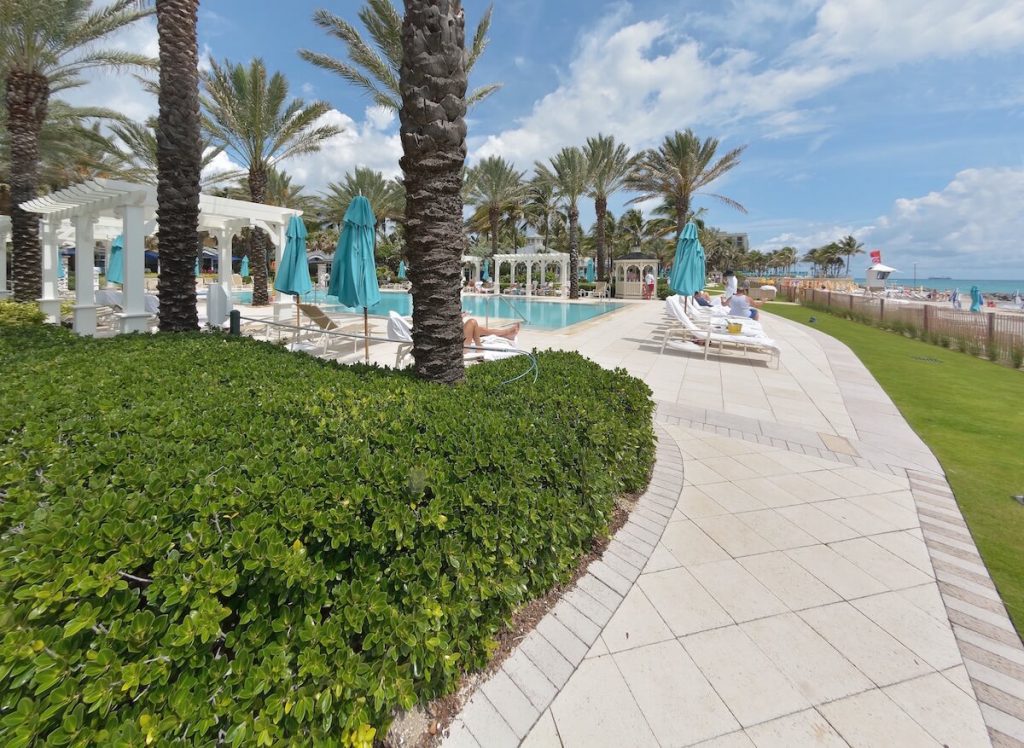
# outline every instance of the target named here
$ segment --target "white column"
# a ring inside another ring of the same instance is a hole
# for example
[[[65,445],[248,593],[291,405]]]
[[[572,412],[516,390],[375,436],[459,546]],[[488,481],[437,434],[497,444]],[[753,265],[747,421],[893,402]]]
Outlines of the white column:
[[[533,261],[526,262],[526,296],[532,296],[532,273]]]
[[[493,285],[493,290],[495,295],[500,294],[500,263],[496,259],[493,261],[494,267],[494,274],[492,279]]]
[[[107,273],[109,271],[112,249],[113,240],[107,242],[104,251],[104,288],[116,289],[116,285],[109,280]]]
[[[122,332],[146,332],[150,315],[146,312],[144,297],[145,293],[144,280],[144,210],[142,206],[127,206],[122,209],[123,233],[124,244],[123,249],[123,311],[120,315]]]
[[[296,311],[294,307],[293,297],[274,291],[274,313],[275,321],[289,321],[294,320]],[[275,275],[280,269],[284,251],[287,243],[287,225],[283,223],[278,225],[276,230]]]
[[[96,310],[93,271],[95,260],[94,217],[89,215],[79,215],[74,218],[76,256],[76,304],[74,308],[74,331],[80,335],[91,336],[96,334]]]
[[[60,300],[58,292],[57,261],[59,261],[57,231],[60,221],[52,219],[41,221],[42,242],[41,243],[42,297],[38,300],[41,311],[46,315],[48,322],[59,324],[60,320]]]
[[[232,253],[232,242],[233,232],[228,229],[216,229],[210,231],[211,235],[216,239],[218,252],[218,282],[230,299],[232,289],[232,267],[231,263]]]
[[[560,286],[561,284],[560,295],[563,297],[568,297],[570,292],[569,287],[570,281],[568,277],[569,273],[569,266],[567,262],[563,261],[560,267]]]
[[[7,259],[6,242],[9,231],[8,226],[6,224],[0,227],[0,300],[6,299],[11,294],[7,289]]]

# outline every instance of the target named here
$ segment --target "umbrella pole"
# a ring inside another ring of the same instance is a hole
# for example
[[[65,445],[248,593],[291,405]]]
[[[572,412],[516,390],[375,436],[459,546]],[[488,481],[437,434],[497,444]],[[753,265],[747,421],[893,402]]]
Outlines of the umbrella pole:
[[[295,338],[296,342],[299,340],[301,327],[301,323],[300,310],[298,305],[300,296],[299,298],[298,294],[293,296],[296,307],[296,329]]]
[[[369,336],[368,323],[368,308],[364,306],[364,350],[365,362],[369,364],[368,346],[369,342],[368,340]]]

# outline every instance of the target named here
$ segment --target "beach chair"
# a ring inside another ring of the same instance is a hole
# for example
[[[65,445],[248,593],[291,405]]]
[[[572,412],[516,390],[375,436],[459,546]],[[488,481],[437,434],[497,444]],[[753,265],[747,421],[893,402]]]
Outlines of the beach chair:
[[[315,341],[318,348],[322,348],[319,355],[324,356],[333,351],[337,353],[339,348],[351,343],[353,354],[357,352],[359,343],[363,342],[364,326],[362,321],[357,322],[354,316],[346,319],[334,318],[330,316],[319,307],[313,304],[299,303],[297,306],[303,316],[319,328],[319,333],[313,332],[312,337]],[[370,332],[371,336],[375,333],[375,329],[371,327]],[[302,342],[300,338],[296,343]],[[339,324],[349,322],[351,324]]]
[[[244,284],[242,276],[239,274],[232,274],[231,278],[232,280],[232,288],[239,289],[243,288]]]
[[[395,369],[400,368],[407,357],[411,355],[413,347],[412,329],[410,321],[394,311],[390,311],[387,328],[387,339],[400,344],[396,353]],[[469,363],[487,360],[494,360],[519,354],[516,348],[517,341],[513,341],[497,336],[483,336],[481,340],[482,345],[489,350],[471,350],[463,355],[464,363]],[[505,351],[492,349],[504,348]]]
[[[591,298],[605,298],[608,293],[608,283],[599,281],[595,283],[595,287],[590,293]]]
[[[781,352],[774,341],[761,335],[719,333],[700,328],[685,312],[679,296],[673,296],[666,299],[666,306],[672,317],[675,324],[670,324],[666,326],[659,355],[663,353],[671,338],[676,337],[686,341],[697,341],[703,345],[705,361],[712,346],[717,345],[719,353],[724,353],[725,347],[741,351],[745,356],[748,351],[768,354],[770,363],[774,360],[776,369],[781,365]]]

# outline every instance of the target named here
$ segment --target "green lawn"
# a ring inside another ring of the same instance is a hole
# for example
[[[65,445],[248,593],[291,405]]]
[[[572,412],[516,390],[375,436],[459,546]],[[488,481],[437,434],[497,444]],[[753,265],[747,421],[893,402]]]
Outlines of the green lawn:
[[[813,315],[817,321],[812,326],[848,345],[885,389],[911,425],[938,457],[978,546],[1019,633],[1024,631],[1024,508],[1011,497],[1024,491],[1024,374],[990,362],[791,304],[767,303],[765,310],[806,325]]]

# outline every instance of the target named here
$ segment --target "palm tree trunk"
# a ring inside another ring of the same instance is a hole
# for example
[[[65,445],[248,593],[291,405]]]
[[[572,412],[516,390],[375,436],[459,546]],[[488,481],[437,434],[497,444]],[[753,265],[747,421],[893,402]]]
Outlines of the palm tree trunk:
[[[10,144],[12,242],[13,246],[12,273],[15,300],[21,302],[34,302],[42,295],[41,248],[39,238],[39,216],[20,209],[20,204],[36,197],[39,163],[39,135],[46,115],[49,93],[49,81],[44,75],[13,70],[7,76],[5,94]]]
[[[686,220],[690,210],[690,201],[689,196],[682,196],[677,198],[676,207],[676,232],[675,241],[678,242],[685,227]]]
[[[157,208],[160,261],[158,284],[160,331],[186,331],[198,329],[194,264],[200,248],[198,228],[202,153],[199,115],[197,21],[199,0],[157,0],[156,9],[159,39],[160,72],[159,111],[157,130]]]
[[[262,229],[253,227],[250,233],[250,271],[253,285],[252,300],[252,306],[264,306],[269,304],[267,263],[267,237]],[[252,202],[261,203],[265,201],[267,182],[267,172],[262,166],[254,165],[249,170],[248,179],[250,190],[250,198]]]
[[[570,276],[569,281],[569,299],[579,299],[579,282],[578,278],[579,258],[578,223],[579,215],[578,208],[574,205],[570,205],[568,213],[569,223],[569,272]]]
[[[413,302],[413,353],[416,375],[428,381],[451,384],[465,379],[459,278],[461,273],[460,256],[464,241],[463,224],[462,175],[466,154],[466,88],[465,19],[458,0],[406,0],[402,33],[403,59],[400,74],[402,105],[400,112],[403,155],[401,160],[407,196],[406,209],[407,251],[410,259]]]
[[[498,254],[499,236],[500,208],[496,205],[489,205],[489,216],[491,239],[491,244],[492,256]],[[515,242],[513,242],[514,249],[517,254],[518,248]]]
[[[595,200],[596,226],[596,262],[598,270],[598,281],[607,281],[607,273],[605,267],[605,257],[607,198],[603,196],[598,196]]]

